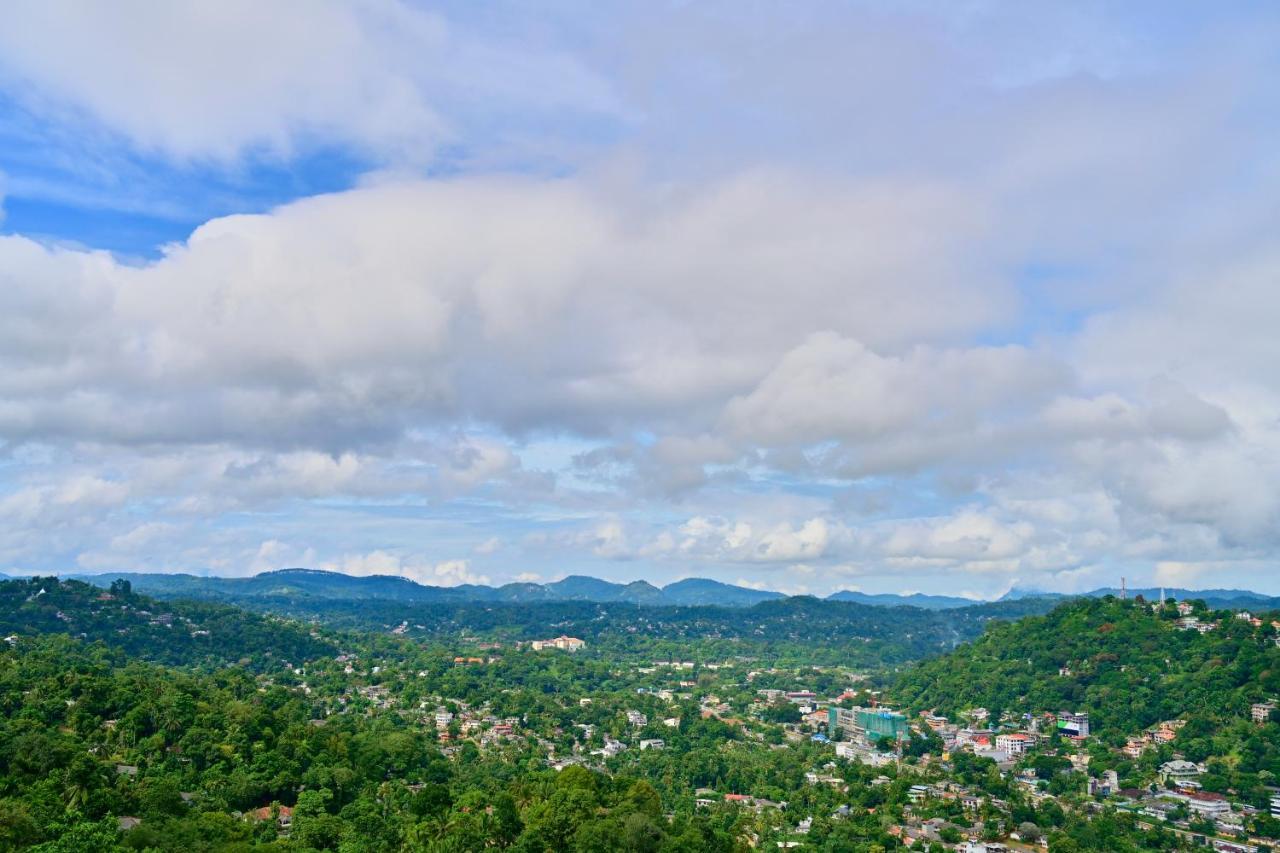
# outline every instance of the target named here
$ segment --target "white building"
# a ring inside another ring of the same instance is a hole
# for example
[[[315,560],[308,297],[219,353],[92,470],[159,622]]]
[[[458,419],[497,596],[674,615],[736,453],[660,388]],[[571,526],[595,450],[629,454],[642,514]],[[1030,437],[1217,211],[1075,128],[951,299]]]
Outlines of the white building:
[[[1034,736],[1024,733],[1017,732],[998,735],[995,740],[996,749],[1004,752],[1010,756],[1025,754],[1030,748],[1034,747],[1036,740]]]

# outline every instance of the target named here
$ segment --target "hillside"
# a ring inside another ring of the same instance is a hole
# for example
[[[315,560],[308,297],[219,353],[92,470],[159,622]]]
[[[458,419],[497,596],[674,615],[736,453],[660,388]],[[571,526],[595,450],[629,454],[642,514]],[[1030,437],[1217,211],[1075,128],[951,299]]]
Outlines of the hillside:
[[[992,710],[1034,714],[1064,710],[1088,711],[1098,734],[1110,737],[1130,733],[1164,719],[1192,716],[1221,722],[1246,717],[1251,703],[1280,695],[1280,653],[1269,618],[1258,627],[1227,612],[1212,612],[1199,605],[1195,616],[1216,627],[1206,633],[1178,628],[1179,611],[1171,603],[1160,609],[1131,600],[1081,598],[1062,603],[1045,615],[1012,622],[992,622],[981,638],[910,669],[898,678],[892,694],[913,710],[934,709],[949,716],[978,705]]]
[[[116,583],[109,591],[78,581],[50,578],[33,579],[0,581],[0,632],[16,644],[34,635],[62,634],[91,643],[100,643],[134,658],[169,664],[206,664],[220,666],[239,662],[256,667],[280,666],[281,661],[302,661],[333,652],[332,644],[314,637],[308,628],[225,605],[199,602],[159,601],[134,593],[127,582]]]

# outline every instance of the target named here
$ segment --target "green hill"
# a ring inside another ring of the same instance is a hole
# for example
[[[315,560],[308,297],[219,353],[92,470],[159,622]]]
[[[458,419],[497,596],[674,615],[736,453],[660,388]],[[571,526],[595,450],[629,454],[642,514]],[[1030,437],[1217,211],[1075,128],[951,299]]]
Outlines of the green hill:
[[[312,635],[311,628],[223,604],[183,601],[159,601],[134,593],[127,582],[119,582],[107,590],[78,581],[36,577],[31,579],[0,581],[0,634],[10,639],[11,646],[36,635],[63,634],[90,643],[101,643],[134,658],[169,664],[222,666],[241,662],[255,667],[280,667],[283,661],[298,662],[333,652],[333,644]]]
[[[1062,603],[1047,614],[1010,622],[992,622],[980,638],[902,673],[894,686],[894,696],[914,710],[933,708],[949,715],[973,706],[1032,714],[1065,710],[1088,711],[1096,733],[1113,736],[1131,732],[1165,719],[1192,716],[1221,721],[1245,718],[1251,703],[1280,695],[1280,653],[1269,618],[1259,628],[1227,611],[1208,611],[1201,602],[1196,608],[1197,619],[1217,626],[1206,633],[1178,629],[1179,614],[1171,602],[1161,610],[1132,600],[1081,598]]]

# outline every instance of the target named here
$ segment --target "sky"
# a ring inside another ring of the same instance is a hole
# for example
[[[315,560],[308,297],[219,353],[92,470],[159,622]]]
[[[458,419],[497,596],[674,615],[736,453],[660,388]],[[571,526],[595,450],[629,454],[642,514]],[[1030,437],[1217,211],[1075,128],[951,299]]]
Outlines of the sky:
[[[662,584],[693,576],[811,595],[846,589],[996,597],[1016,587],[1072,592],[1108,586],[1238,587],[1280,592],[1280,6],[1246,2],[671,2],[422,3],[385,0],[177,3],[14,0],[0,29],[0,573],[182,572],[231,576],[301,566],[449,584],[550,581],[573,573]]]

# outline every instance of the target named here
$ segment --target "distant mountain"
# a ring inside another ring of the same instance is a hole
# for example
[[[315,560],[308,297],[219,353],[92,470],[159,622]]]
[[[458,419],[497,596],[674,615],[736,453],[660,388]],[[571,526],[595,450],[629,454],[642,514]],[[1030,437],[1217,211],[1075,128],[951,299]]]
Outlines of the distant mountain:
[[[1212,589],[1196,590],[1166,586],[1162,591],[1167,598],[1178,600],[1202,600],[1209,606],[1222,609],[1280,609],[1280,597],[1275,597],[1252,591],[1232,589]],[[1059,600],[1076,597],[1102,598],[1110,595],[1120,598],[1122,592],[1119,588],[1105,587],[1073,595],[1014,587],[999,600],[1004,601],[1022,600],[1032,598]],[[1158,601],[1162,592],[1161,588],[1131,588],[1124,592],[1130,598],[1142,597],[1149,601]]]
[[[930,595],[916,593],[908,595],[890,594],[868,594],[857,591],[843,590],[830,595],[826,599],[834,601],[845,601],[878,606],[910,606],[925,609],[936,610],[966,607],[981,603],[970,599],[952,596]]]
[[[668,585],[662,589],[664,599],[673,604],[693,606],[704,605],[735,606],[750,606],[760,602],[785,598],[784,594],[772,591],[752,589],[728,584],[709,579],[689,578]]]
[[[571,576],[549,584],[515,583],[502,586],[466,585],[443,587],[420,584],[406,578],[390,576],[351,576],[336,572],[297,568],[266,572],[247,578],[202,577],[186,574],[115,573],[96,575],[77,575],[73,578],[106,587],[115,578],[127,579],[139,592],[173,598],[190,598],[232,601],[267,597],[288,599],[309,598],[353,600],[379,599],[413,603],[493,602],[500,603],[523,603],[561,601],[582,601],[660,606],[713,604],[723,606],[748,606],[762,601],[785,598],[781,593],[749,589],[706,579],[687,579],[660,589],[644,580],[623,584],[585,576]]]
[[[231,601],[258,599],[388,600],[409,603],[527,603],[569,601],[635,604],[645,606],[713,606],[744,607],[788,597],[775,591],[753,589],[704,578],[689,578],[659,588],[643,580],[624,584],[576,574],[548,584],[513,583],[495,587],[485,585],[433,586],[394,576],[352,576],[325,570],[290,568],[242,578],[203,577],[186,574],[117,573],[68,576],[103,587],[119,577],[128,580],[138,592],[162,597]],[[950,610],[983,603],[955,596],[917,594],[903,595],[841,591],[828,596],[827,600],[877,606],[908,606],[928,610]],[[1180,600],[1199,599],[1214,607],[1228,609],[1280,609],[1280,599],[1245,590],[1194,590],[1167,588],[1166,596]],[[998,601],[1004,603],[1027,601],[1055,602],[1074,597],[1101,597],[1120,594],[1118,589],[1104,588],[1074,596],[1015,587]],[[1131,589],[1127,594],[1158,600],[1160,589]]]

